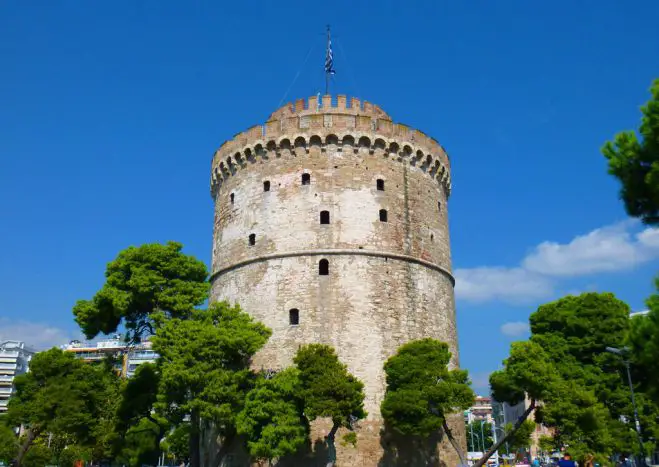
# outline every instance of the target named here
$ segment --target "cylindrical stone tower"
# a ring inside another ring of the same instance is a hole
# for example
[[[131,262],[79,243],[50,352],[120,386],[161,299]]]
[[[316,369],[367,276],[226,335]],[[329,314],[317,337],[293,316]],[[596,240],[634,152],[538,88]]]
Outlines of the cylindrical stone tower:
[[[244,310],[273,330],[271,339],[255,358],[254,367],[277,370],[291,365],[293,356],[302,343],[324,343],[333,346],[350,371],[365,384],[367,419],[359,424],[357,448],[337,446],[340,465],[369,466],[386,465],[387,441],[381,434],[380,404],[385,392],[383,364],[404,342],[429,336],[449,343],[453,356],[452,365],[458,366],[454,295],[449,239],[447,201],[451,188],[448,155],[436,140],[403,124],[397,124],[377,106],[353,98],[324,96],[298,100],[275,111],[264,125],[255,126],[224,143],[215,154],[212,162],[211,193],[215,203],[211,299],[239,303]],[[439,457],[446,466],[458,465],[457,457],[446,440],[440,441]],[[456,417],[454,431],[459,440],[465,436],[461,421]],[[408,465],[443,465],[439,463],[414,463]],[[323,433],[317,426],[314,435]]]

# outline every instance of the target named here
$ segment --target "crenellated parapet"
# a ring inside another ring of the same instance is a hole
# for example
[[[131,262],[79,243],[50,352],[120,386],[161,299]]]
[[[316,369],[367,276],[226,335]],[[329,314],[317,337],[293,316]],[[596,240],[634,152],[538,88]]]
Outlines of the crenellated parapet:
[[[425,134],[404,124],[393,123],[390,117],[378,106],[352,98],[349,102],[346,96],[337,96],[335,101],[328,95],[320,99],[314,96],[307,100],[299,99],[293,104],[288,104],[275,111],[264,125],[258,125],[238,134],[231,140],[226,142],[215,152],[212,163],[211,192],[213,198],[224,181],[240,170],[246,170],[251,164],[289,157],[298,157],[315,152],[331,151],[362,157],[374,156],[388,159],[395,163],[404,163],[417,168],[436,180],[448,196],[451,190],[450,165],[448,156],[443,148],[437,141]]]

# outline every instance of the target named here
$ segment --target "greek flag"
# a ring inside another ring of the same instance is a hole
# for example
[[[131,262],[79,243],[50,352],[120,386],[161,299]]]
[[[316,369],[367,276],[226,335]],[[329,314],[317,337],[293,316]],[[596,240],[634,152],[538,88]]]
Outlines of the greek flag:
[[[335,74],[335,70],[333,68],[333,54],[332,50],[331,39],[328,40],[328,41],[326,57],[325,64],[325,72],[329,74]]]

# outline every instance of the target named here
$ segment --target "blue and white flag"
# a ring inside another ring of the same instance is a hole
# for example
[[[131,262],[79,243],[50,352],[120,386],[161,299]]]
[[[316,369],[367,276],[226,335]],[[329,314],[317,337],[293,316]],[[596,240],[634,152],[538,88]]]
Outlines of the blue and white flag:
[[[325,72],[329,74],[335,74],[335,70],[333,68],[333,54],[332,50],[331,39],[328,40],[328,41],[326,57],[325,64]]]

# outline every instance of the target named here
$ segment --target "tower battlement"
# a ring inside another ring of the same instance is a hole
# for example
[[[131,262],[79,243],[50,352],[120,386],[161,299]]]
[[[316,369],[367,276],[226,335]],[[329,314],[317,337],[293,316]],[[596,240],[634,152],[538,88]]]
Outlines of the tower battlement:
[[[334,102],[332,96],[326,95],[320,101],[315,95],[307,99],[299,99],[293,104],[288,104],[275,111],[264,125],[257,125],[234,136],[232,140],[226,141],[214,154],[211,173],[211,195],[215,196],[217,190],[227,178],[252,164],[282,157],[297,157],[315,151],[326,151],[330,145],[343,154],[353,154],[357,157],[372,155],[417,167],[439,183],[449,197],[451,187],[449,158],[443,147],[433,138],[420,131],[403,124],[395,123],[379,106],[352,98],[349,106],[347,96],[339,95]]]

